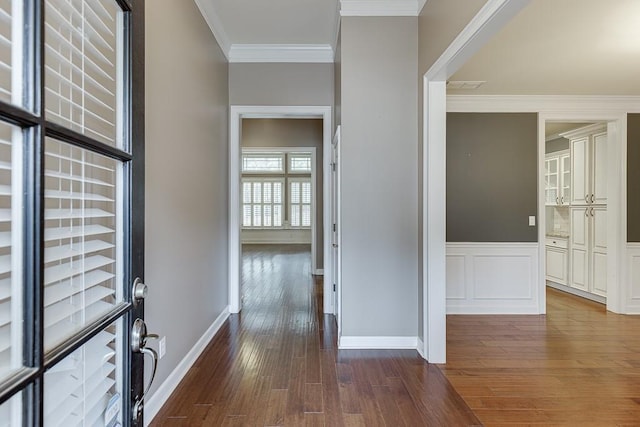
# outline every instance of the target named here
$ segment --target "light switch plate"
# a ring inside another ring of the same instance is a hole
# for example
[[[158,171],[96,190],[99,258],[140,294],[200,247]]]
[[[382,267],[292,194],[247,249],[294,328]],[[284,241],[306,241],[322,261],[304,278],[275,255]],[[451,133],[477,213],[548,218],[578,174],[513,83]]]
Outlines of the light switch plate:
[[[158,347],[158,353],[159,359],[162,359],[166,352],[166,336],[164,336],[160,339]]]
[[[535,226],[536,224],[536,217],[534,216],[529,216],[529,226]]]

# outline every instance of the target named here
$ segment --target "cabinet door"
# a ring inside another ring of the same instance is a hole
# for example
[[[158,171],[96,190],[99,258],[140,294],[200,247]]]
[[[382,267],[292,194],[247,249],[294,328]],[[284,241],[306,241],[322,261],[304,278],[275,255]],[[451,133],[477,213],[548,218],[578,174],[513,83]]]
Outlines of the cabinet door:
[[[602,296],[606,296],[607,286],[607,236],[606,232],[607,222],[607,212],[606,207],[592,207],[590,210],[590,231],[592,238],[591,240],[592,244],[590,257],[591,281],[590,292]]]
[[[593,135],[593,159],[592,163],[593,167],[593,183],[591,193],[593,196],[593,204],[607,204],[607,132],[604,133]]]
[[[570,246],[571,254],[571,281],[570,286],[581,290],[588,291],[589,286],[589,241],[590,207],[580,207],[576,208],[571,208],[571,242]]]
[[[571,183],[570,187],[571,195],[571,204],[586,204],[590,194],[589,175],[589,137],[583,137],[571,141]]]
[[[565,205],[569,205],[571,196],[571,158],[569,154],[561,155],[559,161],[560,167],[560,188],[559,192],[560,196],[560,204]]]
[[[559,169],[559,161],[558,157],[545,159],[545,201],[546,205],[557,205],[559,202],[559,195],[558,191],[560,178]]]
[[[559,249],[546,246],[546,278],[551,281],[565,285],[567,284],[567,250]]]

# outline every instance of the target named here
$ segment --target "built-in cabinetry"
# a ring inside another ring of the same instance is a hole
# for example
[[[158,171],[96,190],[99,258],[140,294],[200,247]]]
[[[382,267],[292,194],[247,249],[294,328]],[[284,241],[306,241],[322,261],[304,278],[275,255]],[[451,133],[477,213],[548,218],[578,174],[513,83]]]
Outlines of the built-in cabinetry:
[[[605,297],[606,293],[607,238],[606,229],[607,205],[606,178],[607,137],[606,124],[588,126],[562,135],[570,140],[571,178],[570,236],[569,240],[570,256],[570,266],[569,283],[571,287],[587,293]]]
[[[571,194],[571,159],[569,150],[548,154],[545,156],[545,202],[547,206],[564,205],[569,205]]]
[[[546,276],[547,280],[564,285],[568,285],[568,239],[559,237],[546,237]]]

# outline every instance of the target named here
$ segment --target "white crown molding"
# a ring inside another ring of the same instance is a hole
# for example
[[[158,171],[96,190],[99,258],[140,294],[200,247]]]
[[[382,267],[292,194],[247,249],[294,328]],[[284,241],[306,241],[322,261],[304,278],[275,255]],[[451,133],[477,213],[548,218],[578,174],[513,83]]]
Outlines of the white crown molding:
[[[307,44],[233,44],[230,48],[228,58],[230,63],[332,63],[334,59],[334,52],[332,47],[328,44],[317,45]]]
[[[231,44],[222,24],[221,20],[214,9],[212,1],[204,0],[194,0],[194,1],[208,25],[226,58],[229,59],[229,53]]]
[[[619,113],[640,112],[640,96],[575,96],[553,95],[447,95],[447,112],[544,112],[548,113],[563,112],[614,112]]]
[[[340,16],[417,16],[424,5],[424,0],[340,0],[341,5]]]
[[[567,139],[572,139],[594,133],[605,131],[607,130],[607,123],[596,123],[588,125],[569,131],[558,134]]]

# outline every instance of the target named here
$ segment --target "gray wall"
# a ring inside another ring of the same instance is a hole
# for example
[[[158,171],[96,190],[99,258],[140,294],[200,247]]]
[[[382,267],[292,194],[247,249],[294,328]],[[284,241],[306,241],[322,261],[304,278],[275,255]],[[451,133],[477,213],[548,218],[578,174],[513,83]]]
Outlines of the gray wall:
[[[417,80],[417,17],[342,17],[341,38],[342,60],[341,68],[342,138],[341,160],[342,168],[342,302],[343,306],[342,329],[343,336],[417,336],[417,211]]]
[[[334,66],[330,63],[232,63],[229,67],[229,93],[231,105],[280,105],[333,106],[334,82]]]
[[[627,240],[630,242],[640,242],[640,114],[628,114],[627,123],[628,128],[627,131]]]
[[[546,141],[545,148],[545,153],[552,153],[556,152],[570,149],[570,142],[567,138],[559,137],[552,140]]]
[[[316,254],[317,269],[323,269],[323,169],[322,165],[323,153],[323,121],[319,119],[242,119],[242,147],[315,147],[316,195],[316,240],[318,244],[318,250]]]
[[[149,287],[146,309],[146,318],[150,330],[166,337],[167,353],[159,363],[158,372],[152,391],[156,390],[176,367],[227,305],[228,297],[227,237],[228,231],[228,65],[211,32],[194,3],[169,0],[155,0],[152,7],[146,7],[146,238],[146,257],[145,280]]]
[[[537,227],[528,227],[528,216],[537,214],[537,113],[498,114],[492,113],[448,113],[447,118],[447,242],[537,242]]]
[[[418,290],[419,336],[424,338],[423,323],[423,262],[424,252],[422,244],[423,238],[423,226],[421,218],[423,217],[423,184],[424,174],[422,161],[423,153],[423,76],[454,39],[486,2],[486,0],[468,0],[462,1],[440,0],[429,0],[422,9],[418,21],[418,144],[418,212],[418,237],[419,241],[418,254]]]

